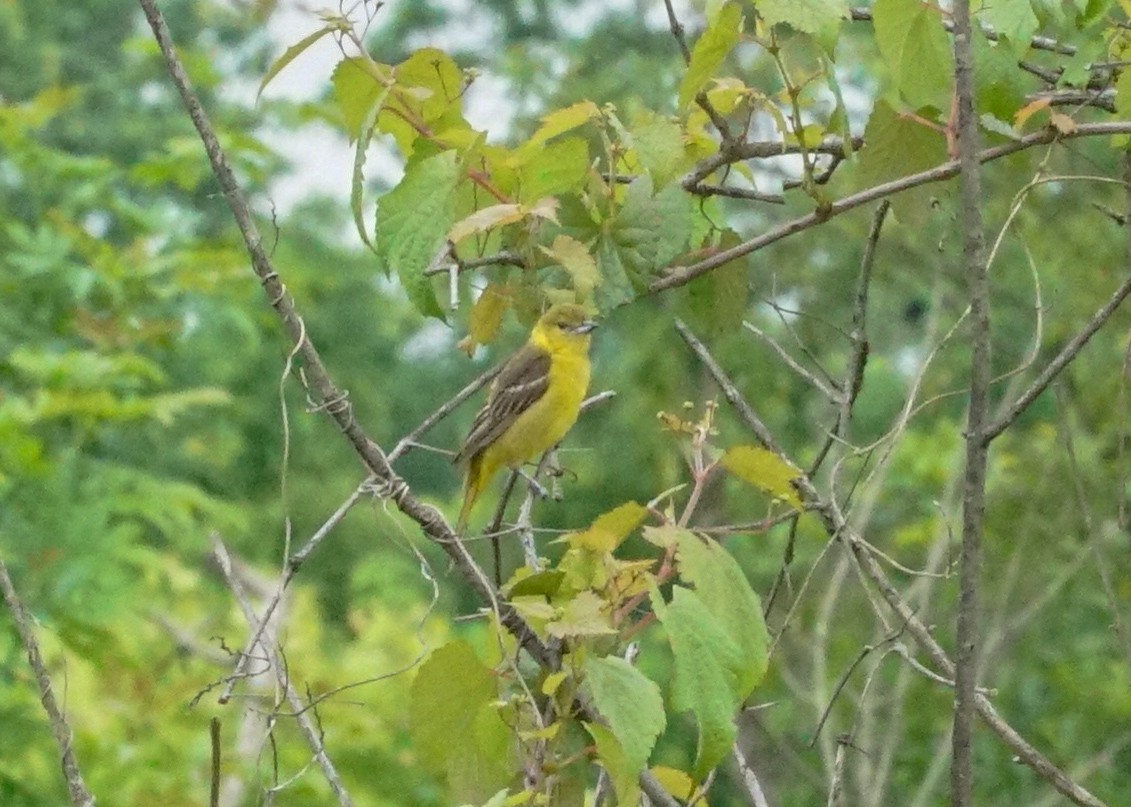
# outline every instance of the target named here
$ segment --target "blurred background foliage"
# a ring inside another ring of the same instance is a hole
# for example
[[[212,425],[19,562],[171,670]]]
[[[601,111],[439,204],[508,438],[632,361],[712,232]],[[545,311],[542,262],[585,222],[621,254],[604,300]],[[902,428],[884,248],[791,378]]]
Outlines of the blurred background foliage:
[[[248,267],[226,207],[137,9],[115,1],[0,3],[0,549],[36,619],[76,732],[77,753],[103,805],[203,804],[209,779],[208,718],[222,716],[229,804],[260,804],[261,790],[304,769],[308,753],[284,734],[273,749],[248,743],[273,691],[256,682],[230,707],[205,690],[228,671],[245,634],[240,614],[207,554],[215,532],[265,576],[278,566],[285,543],[303,541],[360,482],[363,470],[326,419],[312,416],[293,383],[280,392],[288,347]],[[987,679],[1014,725],[1100,793],[1123,793],[1131,763],[1131,674],[1117,644],[1088,535],[1105,557],[1119,604],[1131,602],[1127,524],[1125,353],[1131,316],[1122,312],[993,451],[987,541]],[[252,108],[226,88],[258,80],[281,46],[263,33],[275,4],[181,0],[162,4],[188,68],[262,217],[278,265],[324,358],[370,433],[388,446],[523,337],[519,322],[474,362],[455,349],[467,312],[456,312],[453,329],[421,319],[348,230],[348,176],[337,199],[311,196],[284,213],[271,209],[271,187],[290,170],[261,133],[301,131],[305,121],[334,112],[264,100]],[[541,113],[581,99],[670,113],[682,66],[659,4],[390,2],[368,39],[387,64],[437,42],[463,65],[479,67],[514,115],[494,138],[529,131]],[[356,507],[305,569],[287,606],[284,648],[299,686],[315,694],[403,669],[454,632],[483,644],[490,634],[479,621],[452,621],[480,606],[413,530],[378,503]],[[545,527],[576,526],[630,498],[644,501],[687,478],[679,444],[654,417],[719,395],[671,327],[695,286],[616,310],[596,340],[594,389],[616,389],[618,398],[584,418],[570,439],[565,501],[539,503],[536,518]],[[1125,208],[1118,186],[1067,180],[1033,191],[994,261],[994,375],[1005,375],[1036,349],[1039,366],[1076,332],[1127,272],[1126,233],[1097,207]],[[833,684],[865,645],[882,639],[863,596],[834,552],[819,565],[758,698],[769,705],[742,718],[751,758],[778,804],[813,804],[825,798],[821,750],[852,726],[863,675],[857,673],[814,749],[808,744]],[[898,204],[880,243],[870,308],[871,356],[850,437],[864,445],[890,430],[922,362],[966,306],[948,187],[936,186]],[[955,340],[940,348],[919,397],[929,400],[889,456],[863,455],[838,468],[844,490],[871,472],[855,511],[868,539],[908,567],[947,570],[960,517],[955,479],[962,462],[963,396],[967,350]],[[749,319],[788,344],[799,338],[835,377],[848,363],[852,297],[870,217],[861,210],[758,253],[748,261]],[[416,764],[404,724],[409,673],[345,691],[319,706],[329,749],[362,804],[445,805],[443,786]],[[868,765],[891,765],[890,783],[873,804],[941,804],[951,695],[885,656],[865,708],[884,729],[861,740]],[[0,636],[0,805],[44,807],[65,801],[54,747],[13,630]],[[799,464],[811,462],[832,414],[822,399],[747,331],[712,333],[709,319],[691,320]],[[985,803],[1040,804],[1048,789],[983,733],[977,786]],[[995,233],[1044,151],[995,162],[987,172],[985,218]],[[458,478],[444,455],[417,449],[398,466],[416,490],[452,514]],[[764,595],[779,570],[786,534],[782,528],[724,539]],[[1076,141],[1053,150],[1048,167],[1064,175],[1120,176],[1119,156],[1107,144]],[[750,522],[765,516],[767,504],[736,484],[719,481],[699,512],[709,523]],[[840,79],[867,115],[877,61],[867,37],[848,28],[839,47],[854,71]],[[956,580],[896,575],[931,622],[948,626]],[[791,582],[770,617],[779,623],[827,538],[803,518]],[[783,208],[727,208],[745,233],[810,209],[799,194]],[[286,804],[327,804],[325,783],[309,768],[286,791]],[[688,765],[690,727],[676,722],[656,755],[661,763]],[[428,435],[431,445],[453,449],[475,409],[471,403]],[[750,440],[725,405],[720,408],[720,446]],[[724,776],[711,803],[743,804]],[[431,559],[440,599],[424,574],[410,543]],[[1021,373],[994,387],[1006,401],[1028,378]],[[849,166],[830,193],[844,192],[859,180]],[[767,64],[746,64],[744,74],[775,81]],[[1044,327],[1035,346],[1038,299]]]

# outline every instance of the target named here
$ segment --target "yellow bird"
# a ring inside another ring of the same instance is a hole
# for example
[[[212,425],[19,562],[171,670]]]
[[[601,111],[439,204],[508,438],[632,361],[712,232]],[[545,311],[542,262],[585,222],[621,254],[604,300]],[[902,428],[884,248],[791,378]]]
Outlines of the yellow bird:
[[[473,505],[495,474],[503,467],[515,468],[556,445],[576,422],[590,380],[589,335],[597,325],[580,305],[560,304],[552,307],[535,324],[527,343],[507,361],[491,386],[486,405],[477,413],[469,432],[454,461],[467,464],[463,503],[456,531],[462,534]]]

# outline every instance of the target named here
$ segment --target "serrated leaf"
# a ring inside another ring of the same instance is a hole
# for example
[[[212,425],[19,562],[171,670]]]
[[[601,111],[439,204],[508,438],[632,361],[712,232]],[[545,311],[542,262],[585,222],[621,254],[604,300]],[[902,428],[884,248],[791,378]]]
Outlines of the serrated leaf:
[[[793,482],[803,476],[803,472],[784,459],[768,449],[757,446],[736,446],[727,450],[721,460],[722,465],[733,474],[764,491],[774,497],[798,508],[803,506]]]
[[[305,37],[295,44],[287,48],[282,55],[271,64],[264,76],[257,91],[257,100],[270,81],[296,58],[325,35],[342,28],[338,23],[331,23]]]
[[[526,215],[526,211],[522,205],[514,203],[502,203],[493,205],[477,210],[454,224],[447,236],[448,240],[456,244],[471,235],[488,231],[493,228],[521,221]]]
[[[877,44],[902,95],[915,107],[932,106],[940,110],[948,108],[954,67],[950,40],[943,26],[942,13],[939,6],[919,0],[876,0],[873,6],[873,24]]]
[[[395,270],[410,299],[419,311],[425,315],[443,318],[443,313],[437,302],[431,279],[423,274],[442,246],[454,220],[454,192],[459,175],[456,155],[452,152],[443,152],[428,158],[410,163],[401,182],[377,202],[377,241],[378,253],[387,269]]]
[[[589,146],[582,138],[570,136],[543,146],[525,160],[519,169],[520,197],[521,201],[530,201],[579,189],[582,185],[589,166]]]
[[[523,144],[520,151],[533,147],[539,146],[552,138],[583,125],[599,115],[600,111],[594,102],[586,100],[574,104],[566,108],[555,110],[542,117],[540,126],[531,137],[527,144]]]
[[[694,199],[676,184],[669,185],[653,198],[651,180],[647,175],[636,178],[627,188],[623,202],[611,224],[611,233],[615,241],[622,265],[629,270],[628,278],[639,284],[646,284],[657,270],[685,251],[694,228]]]
[[[648,514],[648,509],[634,501],[629,501],[598,517],[589,528],[582,532],[570,534],[567,538],[571,546],[584,548],[600,553],[611,553],[641,524]]]
[[[361,124],[360,130],[356,138],[355,153],[351,184],[350,206],[356,228],[363,242],[371,249],[376,250],[368,235],[364,220],[363,202],[364,190],[364,168],[376,118],[388,94],[388,89],[382,88]]]
[[[592,591],[584,589],[566,602],[561,608],[555,619],[546,624],[547,633],[556,638],[563,638],[573,636],[595,636],[616,634],[615,630],[612,626],[610,617],[605,607],[605,601]]]
[[[671,690],[671,707],[674,712],[690,711],[694,716],[699,728],[699,740],[695,771],[696,777],[701,779],[728,755],[736,737],[735,716],[741,701],[737,694],[742,662],[738,648],[718,623],[715,617],[694,592],[681,586],[673,586],[671,603],[665,605],[658,589],[653,587],[651,600],[654,611],[666,630],[674,658],[674,675]]]
[[[718,542],[705,539],[687,530],[682,530],[677,539],[677,556],[680,579],[693,585],[697,595],[738,648],[741,656],[736,695],[744,701],[763,678],[767,669],[770,638],[763,616],[760,599],[751,587],[741,568],[730,553]]]
[[[848,0],[759,0],[757,4],[758,11],[766,25],[771,26],[780,23],[785,23],[797,30],[812,34],[827,30],[838,25],[840,21],[848,15],[849,5]]]
[[[977,26],[974,31],[974,56],[978,109],[1001,120],[1009,120],[1024,102],[1027,87],[1022,74],[1017,68],[1017,58],[1010,50],[1007,44],[991,42]]]
[[[500,787],[507,785],[513,776],[512,730],[502,719],[495,704],[487,704],[480,708],[469,731],[457,740],[449,739],[448,746],[454,751],[448,757],[447,776],[451,793],[455,798],[478,803],[496,793]]]
[[[377,120],[377,129],[392,135],[403,153],[410,156],[414,153],[417,140],[424,138],[436,142],[447,143],[448,147],[459,145],[467,151],[468,140],[475,139],[470,126],[462,116],[461,101],[464,84],[462,73],[449,55],[436,48],[424,48],[413,53],[405,60],[391,70],[395,80],[394,90]],[[460,134],[465,142],[461,144],[455,142]],[[433,134],[429,135],[422,131],[422,126]]]
[[[562,266],[570,276],[575,290],[580,298],[588,299],[601,278],[596,263],[588,247],[568,235],[558,235],[550,247],[541,247],[542,251]]]
[[[598,239],[597,264],[601,277],[601,281],[595,292],[595,301],[600,311],[606,312],[633,299],[635,294],[620,257],[617,245],[612,236],[605,234]]]
[[[721,65],[727,56],[739,41],[743,19],[740,5],[735,2],[728,2],[720,11],[700,38],[695,43],[688,68],[681,83],[679,93],[679,109],[685,109]]]
[[[684,170],[687,164],[687,159],[682,129],[675,122],[653,114],[630,128],[631,142],[643,169],[651,175],[654,185],[662,187],[675,178]]]
[[[663,701],[658,685],[625,660],[617,657],[603,657],[589,656],[584,665],[585,681],[598,712],[607,722],[626,758],[629,776],[634,781],[644,769],[658,737],[664,730],[666,723]]]

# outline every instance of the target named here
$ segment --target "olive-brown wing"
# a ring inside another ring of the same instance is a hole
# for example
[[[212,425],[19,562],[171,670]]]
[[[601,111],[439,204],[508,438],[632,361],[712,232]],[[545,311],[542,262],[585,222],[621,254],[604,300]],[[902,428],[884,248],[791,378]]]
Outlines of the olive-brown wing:
[[[518,351],[505,365],[492,385],[487,403],[477,414],[471,426],[467,437],[453,461],[458,463],[473,457],[497,440],[515,421],[518,417],[545,394],[549,386],[550,356],[543,350],[528,344]]]

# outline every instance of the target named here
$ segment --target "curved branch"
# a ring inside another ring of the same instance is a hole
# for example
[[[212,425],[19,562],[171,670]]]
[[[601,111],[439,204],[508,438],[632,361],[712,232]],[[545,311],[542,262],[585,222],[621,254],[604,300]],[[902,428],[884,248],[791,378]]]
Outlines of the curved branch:
[[[648,293],[655,293],[685,285],[692,280],[737,258],[743,257],[778,241],[821,224],[831,218],[868,203],[912,188],[953,178],[959,174],[959,161],[952,160],[930,169],[893,180],[842,198],[816,210],[694,264],[672,267],[667,275],[656,280],[648,287]],[[1062,133],[1050,128],[1024,136],[1015,141],[982,150],[977,155],[979,163],[990,162],[1031,148],[1061,140],[1119,134],[1131,134],[1131,120],[1095,123],[1082,123],[1072,133]]]

